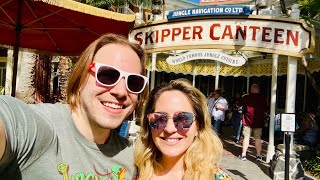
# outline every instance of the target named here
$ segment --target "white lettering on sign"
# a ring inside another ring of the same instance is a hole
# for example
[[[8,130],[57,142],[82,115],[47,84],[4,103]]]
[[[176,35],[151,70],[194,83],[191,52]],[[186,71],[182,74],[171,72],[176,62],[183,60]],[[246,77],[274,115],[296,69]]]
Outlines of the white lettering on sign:
[[[188,10],[175,11],[172,16],[174,17],[179,16],[184,16],[191,15],[191,10],[190,9]]]
[[[171,65],[176,65],[193,60],[201,59],[212,60],[220,61],[221,62],[231,66],[242,66],[246,61],[242,56],[236,57],[228,55],[223,53],[210,50],[197,50],[193,51],[190,51],[181,55],[177,56],[171,56],[166,59],[167,63]]]
[[[175,10],[171,11],[168,12],[167,17],[170,21],[170,19],[174,19],[190,17],[203,16],[222,15],[247,15],[251,14],[251,10],[249,6],[208,6],[206,7],[192,8]]]
[[[192,12],[191,10],[192,14],[205,14],[220,13],[224,13],[224,8],[220,7],[216,7],[214,8],[197,9],[193,9]],[[242,11],[242,10],[240,7],[241,11]]]

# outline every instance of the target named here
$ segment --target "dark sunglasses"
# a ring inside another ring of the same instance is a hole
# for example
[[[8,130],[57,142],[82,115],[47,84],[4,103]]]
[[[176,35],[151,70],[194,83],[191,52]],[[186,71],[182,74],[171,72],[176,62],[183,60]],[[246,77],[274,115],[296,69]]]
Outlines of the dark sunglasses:
[[[148,78],[142,75],[133,73],[129,73],[125,71],[123,71],[112,66],[99,63],[92,63],[90,66],[91,71],[94,66],[95,68],[95,77],[97,82],[101,85],[109,87],[115,85],[119,82],[122,77],[125,77],[127,90],[132,93],[141,93],[144,89],[148,81]]]
[[[179,130],[189,130],[189,129],[192,125],[192,124],[195,120],[195,116],[193,113],[189,112],[175,112],[172,118],[176,128]],[[167,122],[170,117],[168,114],[169,113],[161,112],[155,112],[147,115],[147,116],[149,123],[150,126],[152,130],[157,131],[163,130],[166,127],[167,123]]]

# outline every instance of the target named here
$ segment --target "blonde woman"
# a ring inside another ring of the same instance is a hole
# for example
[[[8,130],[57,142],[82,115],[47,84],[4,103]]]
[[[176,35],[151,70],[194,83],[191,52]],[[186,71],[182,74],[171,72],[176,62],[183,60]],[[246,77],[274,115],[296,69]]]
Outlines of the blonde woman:
[[[216,165],[221,159],[223,148],[221,141],[211,128],[211,119],[208,110],[206,98],[198,89],[194,87],[185,79],[178,79],[154,89],[150,94],[144,107],[141,123],[141,129],[140,136],[136,142],[135,147],[135,163],[138,167],[140,180],[159,179],[172,179],[176,180],[185,179],[232,179],[220,170]]]

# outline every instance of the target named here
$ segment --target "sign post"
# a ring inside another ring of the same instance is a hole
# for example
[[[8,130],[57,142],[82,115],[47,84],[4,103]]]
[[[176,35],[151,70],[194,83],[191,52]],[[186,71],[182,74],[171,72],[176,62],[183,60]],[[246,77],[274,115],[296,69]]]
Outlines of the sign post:
[[[281,126],[281,131],[284,132],[285,136],[284,135],[285,139],[285,180],[290,180],[289,174],[290,154],[290,149],[291,133],[295,132],[295,114],[293,113],[282,113],[280,118]]]
[[[289,180],[290,179],[289,176],[289,170],[290,166],[289,168],[290,156],[290,145],[291,137],[290,133],[286,132],[285,133],[285,180]]]

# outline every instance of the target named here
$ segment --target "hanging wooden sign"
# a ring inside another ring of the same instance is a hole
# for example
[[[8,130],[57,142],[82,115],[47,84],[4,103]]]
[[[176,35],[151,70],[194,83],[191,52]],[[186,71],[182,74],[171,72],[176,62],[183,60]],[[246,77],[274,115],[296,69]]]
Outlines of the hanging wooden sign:
[[[306,53],[312,52],[314,48],[314,29],[308,26],[303,20],[299,21],[287,18],[277,18],[266,16],[258,16],[254,15],[249,17],[236,16],[226,18],[225,16],[217,18],[217,16],[203,19],[193,19],[184,18],[179,21],[161,21],[143,25],[133,28],[129,35],[129,39],[138,43],[148,52],[157,52],[167,50],[174,50],[181,49],[185,50],[192,49],[223,49],[246,50],[281,54],[290,56],[301,57]]]
[[[186,62],[194,60],[202,59],[209,60],[215,60],[231,66],[242,66],[246,61],[241,55],[237,56],[238,57],[228,55],[224,53],[211,50],[193,50],[178,56],[169,56],[166,60],[167,63],[171,65],[177,65]]]

